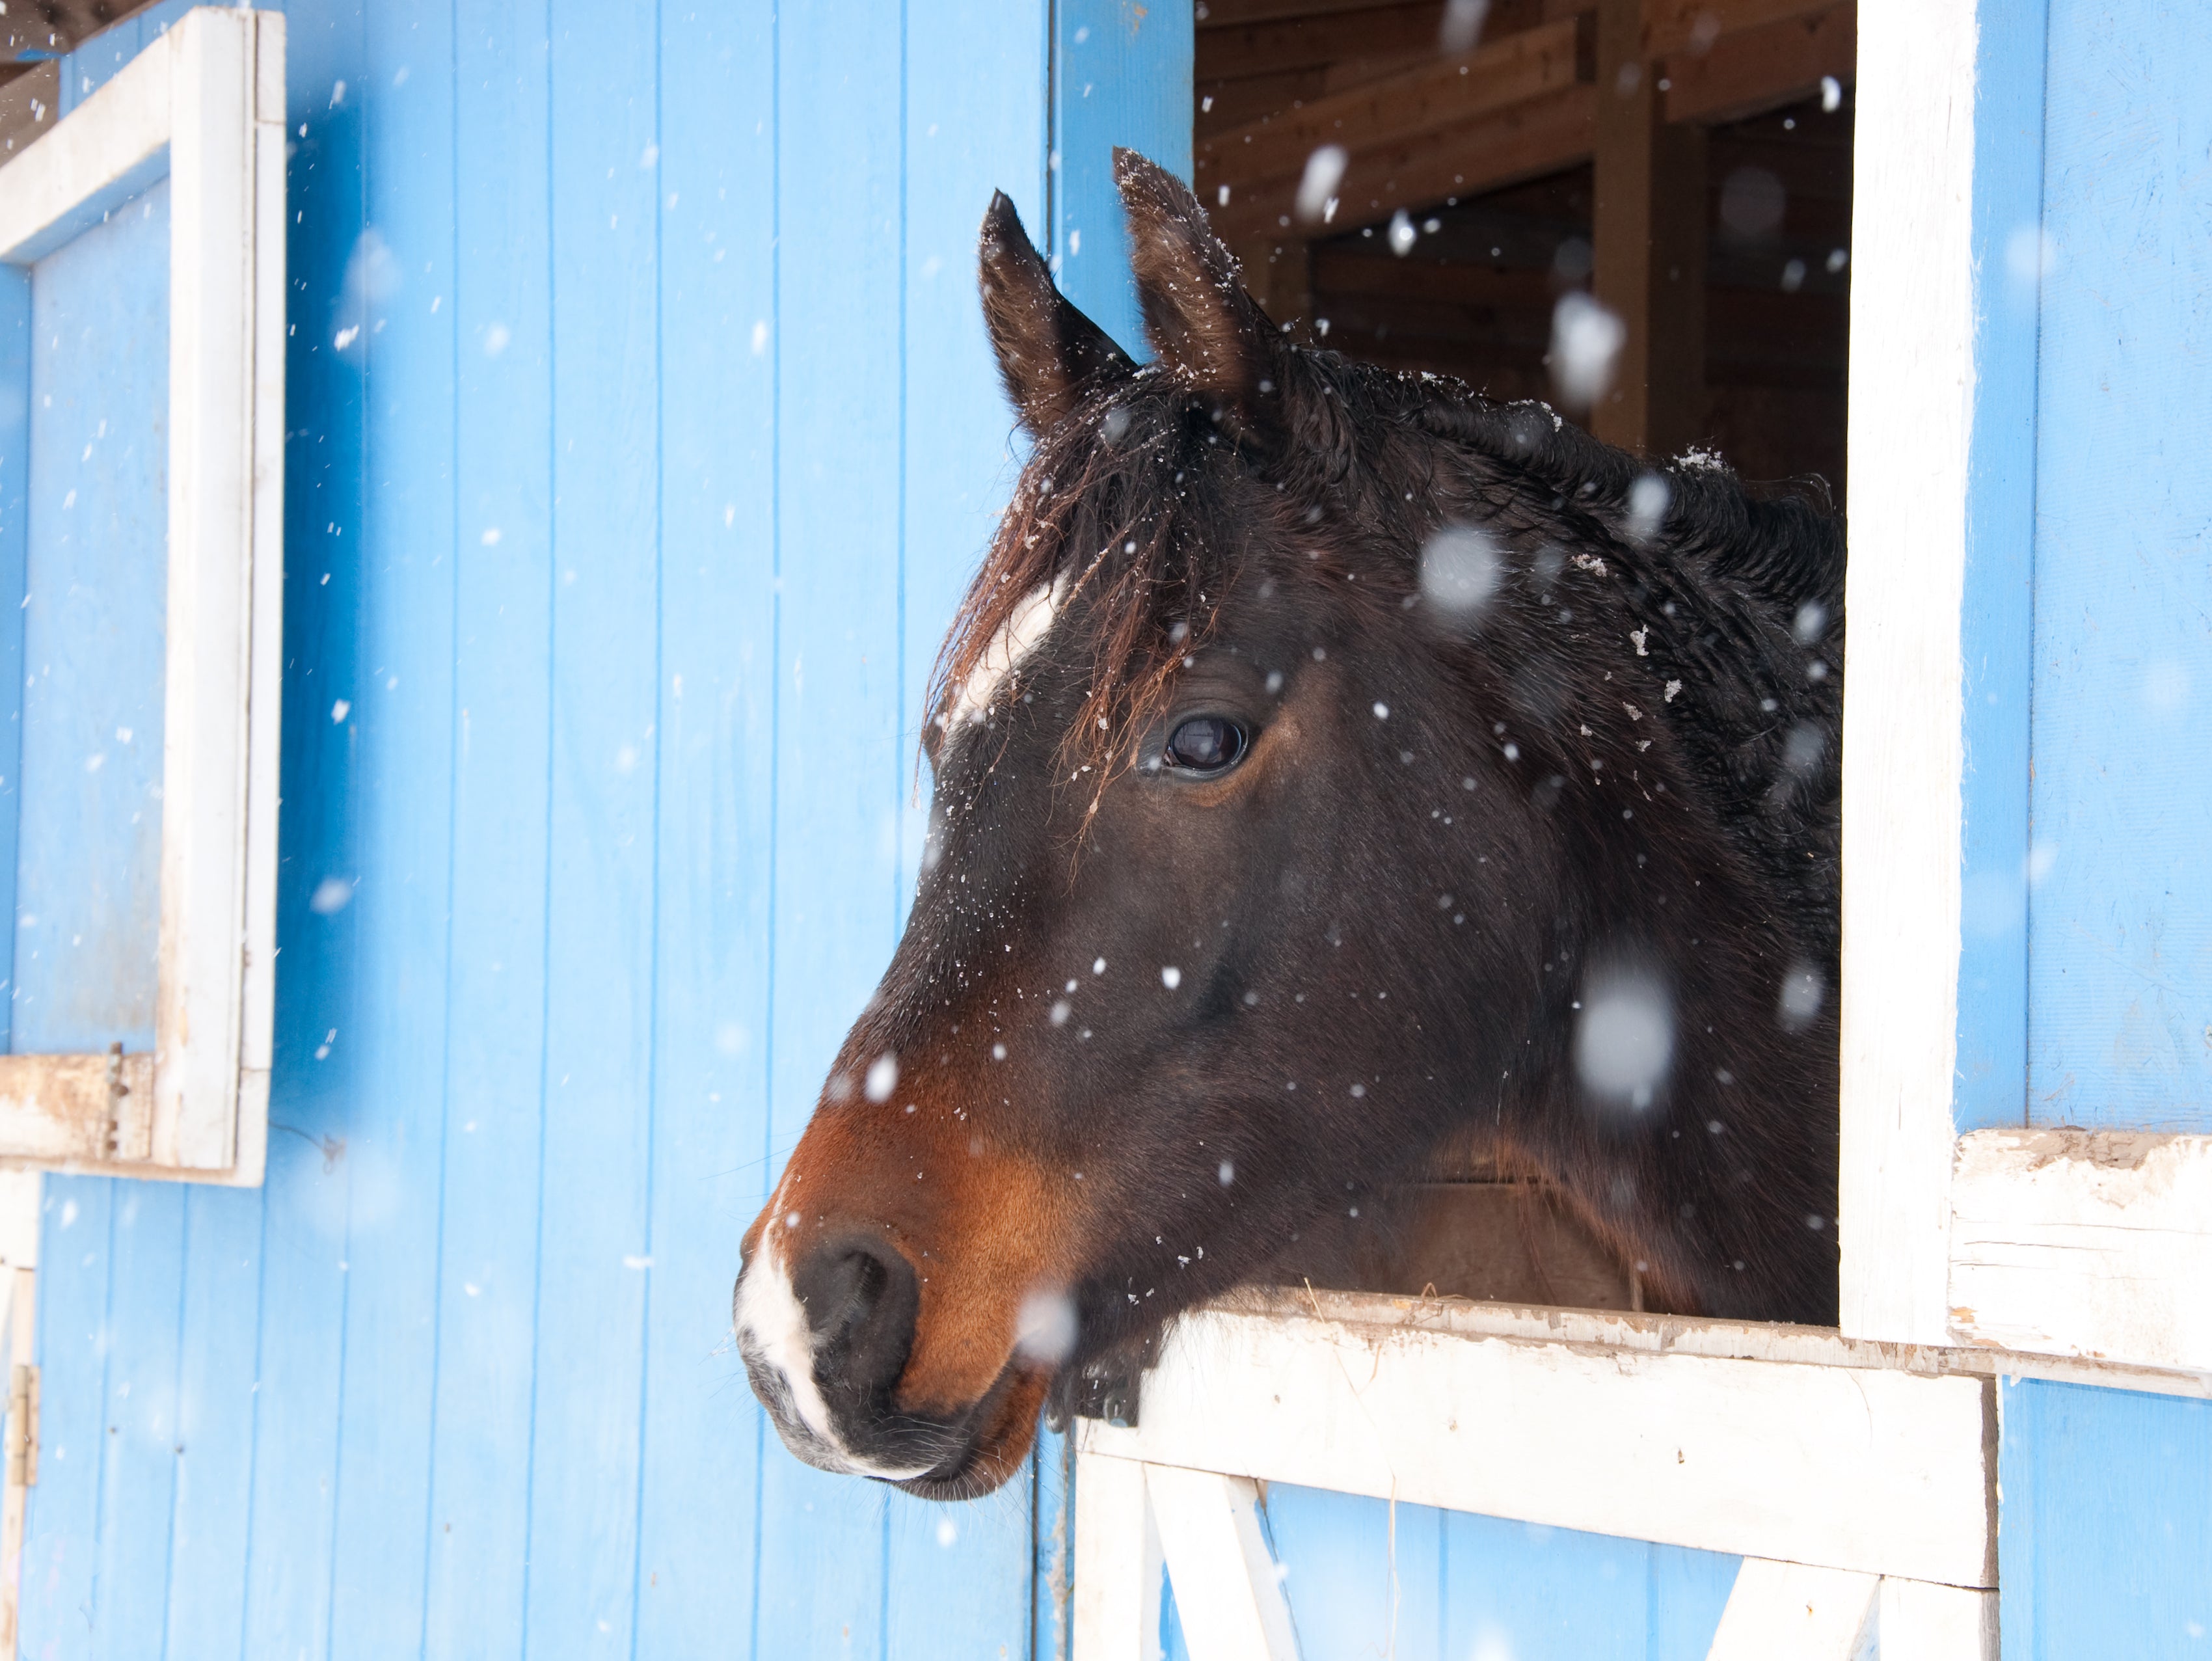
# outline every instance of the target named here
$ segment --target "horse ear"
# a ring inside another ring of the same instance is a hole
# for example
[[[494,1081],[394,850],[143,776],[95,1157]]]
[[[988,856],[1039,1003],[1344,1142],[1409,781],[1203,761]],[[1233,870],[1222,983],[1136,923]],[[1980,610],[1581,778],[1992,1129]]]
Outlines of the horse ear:
[[[1280,388],[1282,374],[1276,329],[1243,289],[1239,265],[1212,229],[1204,209],[1181,180],[1133,150],[1115,149],[1115,175],[1128,222],[1132,263],[1147,333],[1160,362],[1188,386],[1218,398],[1247,429],[1273,429],[1282,422]]]
[[[1031,435],[1041,435],[1069,413],[1088,385],[1130,372],[1132,362],[1102,330],[1055,289],[1048,267],[1029,239],[1011,199],[996,192],[981,227],[979,280],[986,323],[1006,390]]]

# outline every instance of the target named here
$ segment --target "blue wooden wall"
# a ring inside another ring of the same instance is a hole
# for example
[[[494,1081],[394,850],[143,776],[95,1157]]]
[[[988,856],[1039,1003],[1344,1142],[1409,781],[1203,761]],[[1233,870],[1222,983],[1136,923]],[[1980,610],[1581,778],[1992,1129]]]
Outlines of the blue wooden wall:
[[[583,0],[298,0],[289,10],[292,341],[288,370],[287,658],[277,1040],[268,1183],[250,1192],[77,1179],[49,1181],[40,1293],[45,1454],[24,1561],[26,1656],[1016,1656],[1060,1650],[1066,1539],[1059,1445],[991,1502],[948,1512],[799,1467],[764,1429],[726,1335],[737,1243],[896,935],[921,837],[914,748],[924,676],[1017,465],[973,293],[974,233],[994,186],[1012,192],[1042,239],[1063,215],[1101,223],[1108,140],[1188,152],[1188,5],[1151,5],[1141,33],[1111,74],[1183,76],[1133,100],[1096,76],[1100,120],[1056,147],[1048,68],[1059,37],[1131,27],[1118,3],[586,4]],[[179,14],[173,3],[102,37],[63,65],[71,106]],[[31,568],[56,557],[44,509],[31,517]]]
[[[1738,1557],[1275,1483],[1267,1488],[1263,1518],[1269,1547],[1281,1570],[1303,1661],[1357,1661],[1375,1657],[1446,1658],[1456,1661],[1704,1661],[1741,1565]],[[1162,1602],[1163,1649],[1168,1661],[1189,1661],[1170,1591]]]

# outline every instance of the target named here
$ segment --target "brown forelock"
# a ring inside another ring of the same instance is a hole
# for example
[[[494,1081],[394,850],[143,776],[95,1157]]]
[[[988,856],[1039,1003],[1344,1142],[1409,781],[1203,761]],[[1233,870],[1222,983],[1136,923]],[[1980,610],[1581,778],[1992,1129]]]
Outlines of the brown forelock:
[[[757,1228],[795,1211],[800,1221],[780,1232],[779,1254],[788,1266],[823,1238],[878,1237],[905,1256],[919,1280],[918,1330],[894,1398],[904,1411],[951,1415],[969,1409],[992,1390],[1012,1357],[1020,1308],[1030,1293],[1072,1287],[1089,1235],[1088,1189],[1069,1169],[1004,1147],[969,1111],[955,1080],[917,1078],[880,1104],[855,1097],[817,1107]]]

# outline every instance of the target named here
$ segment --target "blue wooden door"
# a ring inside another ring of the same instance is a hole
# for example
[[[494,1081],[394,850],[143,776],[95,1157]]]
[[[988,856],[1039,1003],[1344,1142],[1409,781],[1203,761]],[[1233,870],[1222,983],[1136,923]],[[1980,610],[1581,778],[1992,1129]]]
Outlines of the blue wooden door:
[[[1017,465],[972,288],[974,234],[994,186],[1007,189],[1036,228],[1101,224],[1109,141],[1187,155],[1190,12],[1178,4],[587,5],[574,0],[304,0],[289,7],[291,267],[283,788],[277,1044],[267,1185],[248,1192],[79,1179],[47,1182],[40,1293],[45,1447],[23,1563],[22,1653],[33,1656],[1011,1656],[1060,1651],[1066,1544],[1054,1448],[992,1502],[949,1512],[799,1467],[764,1431],[726,1335],[737,1244],[897,934],[920,843],[915,740],[925,673]],[[100,37],[62,65],[66,110],[180,14],[172,3]],[[1087,73],[1084,130],[1048,96],[1053,56],[1096,44],[1114,52]],[[1110,314],[1116,274],[1100,259],[1070,265],[1070,283]],[[158,741],[158,721],[100,708],[106,743]],[[158,393],[137,356],[114,366],[132,398]],[[134,776],[112,748],[99,788]]]

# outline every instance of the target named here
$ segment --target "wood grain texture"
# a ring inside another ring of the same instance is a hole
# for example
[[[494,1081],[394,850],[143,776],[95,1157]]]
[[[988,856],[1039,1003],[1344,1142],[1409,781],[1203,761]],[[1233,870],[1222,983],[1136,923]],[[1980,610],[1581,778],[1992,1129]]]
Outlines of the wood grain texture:
[[[1743,1562],[1708,1654],[1708,1661],[1765,1661],[1767,1657],[1789,1656],[1794,1661],[1875,1661],[1880,1577],[1871,1574],[1748,1557]]]
[[[1168,1466],[1146,1466],[1146,1481],[1153,1520],[1184,1634],[1194,1653],[1213,1661],[1297,1661],[1299,1648],[1274,1559],[1263,1536],[1255,1486],[1247,1479]]]
[[[1984,1130],[1961,1137],[1952,1186],[1951,1326],[1958,1341],[2212,1373],[2212,1136],[2066,1130]]]
[[[1086,1450],[1725,1552],[1748,1552],[1815,1565],[1973,1585],[1994,1583],[1993,1521],[1985,1439],[1993,1398],[1986,1381],[1668,1354],[1632,1354],[1574,1346],[1213,1310],[1183,1320],[1146,1381],[1140,1425],[1127,1430],[1084,1422]],[[1510,1415],[1515,1433],[1502,1440],[1482,1431],[1499,1413]]]
[[[1967,471],[1973,397],[1972,261],[1975,36],[1972,9],[1870,0],[1860,9],[1851,299],[1850,634],[1844,694],[1840,1209],[1842,1330],[1852,1335],[1923,1342],[1943,1342],[1960,926],[1961,622]]]
[[[2148,0],[2114,0],[2094,7],[2051,7],[2039,216],[2014,228],[2017,281],[2039,295],[2040,348],[2035,448],[2033,824],[2041,879],[2028,897],[2030,1033],[2027,1123],[2183,1131],[2212,1131],[2212,914],[2201,901],[2212,880],[2212,800],[2203,787],[2199,731],[2212,688],[2203,617],[2212,595],[2205,527],[2212,520],[2212,460],[2182,436],[2203,431],[2209,413],[2203,383],[2188,368],[2212,350],[2212,246],[2201,232],[2212,196],[2201,161],[2212,140],[2212,110],[2197,91],[2212,69],[2212,35]]]
[[[2004,1655],[2032,1661],[2092,1655],[2182,1658],[2201,1650],[2212,1631],[2212,1506],[2204,1475],[2212,1466],[2212,1405],[2073,1385],[2022,1380],[2002,1388],[2000,1466],[2004,1497],[2001,1552],[2005,1572],[2000,1599]]]
[[[125,1654],[813,1652],[937,1655],[953,1633],[1015,1654],[1059,1627],[1033,1502],[1066,1542],[1062,1478],[953,1515],[800,1469],[763,1430],[726,1334],[736,1241],[896,933],[917,861],[914,714],[928,660],[1012,477],[1004,409],[972,297],[974,228],[997,184],[1048,226],[1044,9],[979,3],[887,28],[873,12],[670,6],[611,47],[568,9],[308,2],[290,9],[288,558],[280,985],[266,1190],[185,1196],[159,1250],[111,1252],[123,1188],[59,1181],[44,1226],[75,1265],[40,1338],[75,1455],[50,1465],[28,1518],[27,1558],[44,1575],[26,1639],[81,1654],[97,1573],[131,1578]],[[121,1320],[129,1318],[131,1402],[166,1380],[180,1433],[100,1466]],[[182,12],[171,3],[123,27],[64,68],[86,98]]]

